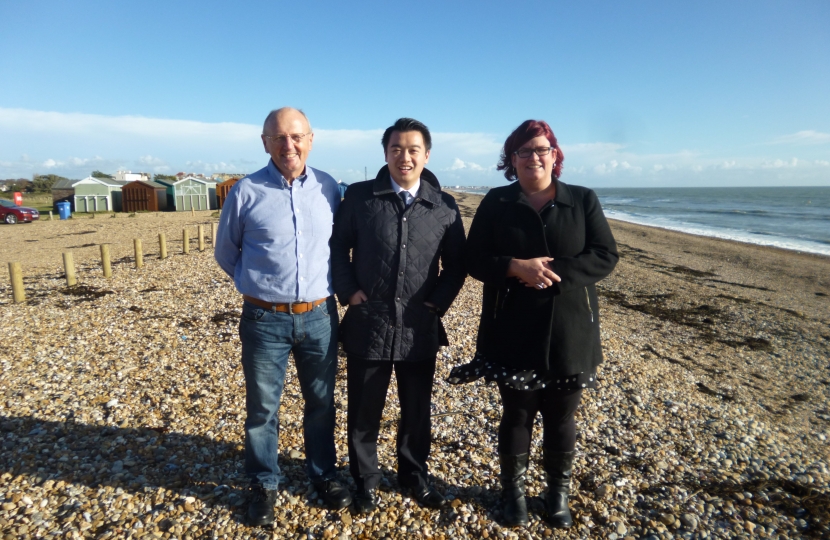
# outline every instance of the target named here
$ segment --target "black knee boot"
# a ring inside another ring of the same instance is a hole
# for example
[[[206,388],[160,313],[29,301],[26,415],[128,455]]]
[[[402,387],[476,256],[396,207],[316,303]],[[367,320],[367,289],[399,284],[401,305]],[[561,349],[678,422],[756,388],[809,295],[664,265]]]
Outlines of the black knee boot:
[[[545,497],[545,503],[548,523],[557,528],[566,528],[573,525],[572,517],[568,506],[571,474],[575,452],[560,452],[544,451],[544,467],[547,477],[548,491]]]
[[[515,456],[499,454],[500,461],[503,504],[503,516],[505,526],[526,526],[529,522],[527,506],[525,496],[525,478],[528,462],[528,453]]]

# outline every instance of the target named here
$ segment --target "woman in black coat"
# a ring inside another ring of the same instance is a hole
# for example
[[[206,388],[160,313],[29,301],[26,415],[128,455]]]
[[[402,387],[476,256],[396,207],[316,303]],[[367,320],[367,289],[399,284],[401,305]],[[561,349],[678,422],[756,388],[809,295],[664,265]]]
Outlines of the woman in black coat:
[[[547,122],[528,119],[507,138],[498,167],[513,184],[490,190],[481,202],[471,226],[466,245],[468,272],[484,284],[482,309],[476,358],[469,364],[453,369],[449,382],[458,383],[483,378],[497,382],[504,407],[498,441],[504,504],[504,521],[511,526],[528,524],[524,485],[534,417],[541,412],[543,419],[544,465],[548,481],[546,504],[548,522],[560,528],[572,525],[568,500],[576,437],[574,415],[584,389],[596,387],[596,369],[602,360],[596,282],[610,274],[618,259],[615,241],[594,191],[559,181],[564,156]]]

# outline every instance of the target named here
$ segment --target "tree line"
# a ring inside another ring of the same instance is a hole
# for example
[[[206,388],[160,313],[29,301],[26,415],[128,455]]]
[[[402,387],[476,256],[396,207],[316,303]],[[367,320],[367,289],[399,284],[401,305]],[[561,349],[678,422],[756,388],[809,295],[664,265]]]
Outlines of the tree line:
[[[44,175],[38,174],[33,174],[32,181],[24,178],[0,180],[1,183],[6,185],[8,191],[14,192],[37,193],[46,193],[50,192],[55,183],[61,180],[70,180],[65,177],[53,174],[48,174]],[[97,170],[91,173],[91,177],[102,179],[113,179],[113,176]],[[153,180],[178,180],[175,175],[154,174]]]

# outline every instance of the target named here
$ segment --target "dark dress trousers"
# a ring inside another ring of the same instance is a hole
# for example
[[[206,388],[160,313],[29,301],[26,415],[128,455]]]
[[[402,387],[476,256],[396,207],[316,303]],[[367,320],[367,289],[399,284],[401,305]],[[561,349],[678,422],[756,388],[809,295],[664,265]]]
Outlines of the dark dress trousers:
[[[436,354],[440,345],[448,344],[440,316],[450,305],[463,285],[466,274],[463,261],[464,231],[459,211],[452,196],[441,191],[437,178],[427,169],[422,172],[420,190],[408,207],[392,188],[388,167],[384,166],[374,180],[353,184],[348,188],[336,217],[331,241],[333,285],[339,301],[344,305],[360,289],[369,297],[366,302],[348,307],[340,328],[340,338],[348,358],[348,441],[351,472],[359,488],[374,489],[381,479],[377,457],[377,437],[386,395],[392,372],[396,373],[401,412],[397,436],[398,480],[402,487],[417,487],[425,484],[431,436],[430,405]],[[424,302],[431,302],[437,309],[429,309]]]

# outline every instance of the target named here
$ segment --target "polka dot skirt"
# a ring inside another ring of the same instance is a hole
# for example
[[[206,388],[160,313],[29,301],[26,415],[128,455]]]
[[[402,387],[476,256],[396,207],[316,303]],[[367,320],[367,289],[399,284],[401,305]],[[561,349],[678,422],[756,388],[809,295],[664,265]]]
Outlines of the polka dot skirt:
[[[472,382],[482,377],[489,381],[503,382],[507,386],[516,390],[526,390],[530,391],[548,388],[555,388],[559,390],[572,390],[590,388],[596,388],[596,375],[595,371],[573,375],[555,377],[548,375],[541,376],[534,370],[520,370],[513,368],[508,368],[488,360],[478,352],[470,363],[454,367],[446,381],[452,384],[462,384]]]

